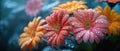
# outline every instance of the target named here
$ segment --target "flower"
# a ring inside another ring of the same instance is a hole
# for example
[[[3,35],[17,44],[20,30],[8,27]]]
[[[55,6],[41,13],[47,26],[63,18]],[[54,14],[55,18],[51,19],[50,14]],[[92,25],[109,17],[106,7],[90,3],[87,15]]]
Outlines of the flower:
[[[74,12],[74,16],[76,17],[71,17],[70,20],[70,22],[73,27],[73,29],[74,35],[78,43],[82,42],[82,40],[85,42],[87,42],[89,39],[90,43],[93,43],[95,39],[96,44],[97,43],[99,43],[101,39],[103,39],[105,35],[108,31],[107,28],[109,23],[108,22],[108,21],[104,15],[100,15],[100,12],[98,11],[96,11],[92,9],[87,9],[89,10],[80,10],[76,12]]]
[[[42,0],[29,0],[27,3],[26,9],[26,13],[31,16],[35,16],[40,12],[42,5],[43,5]]]
[[[63,46],[65,43],[64,37],[65,38],[66,37],[70,37],[69,31],[71,30],[71,25],[70,27],[69,20],[68,21],[69,13],[68,15],[67,11],[63,10],[58,10],[60,11],[53,12],[52,15],[48,16],[46,19],[47,24],[45,25],[44,26],[47,31],[44,35],[45,38],[48,39],[48,45],[49,43],[52,47],[57,46],[59,47],[61,43]]]
[[[80,2],[76,1],[71,1],[73,2],[68,2],[65,4],[59,5],[58,7],[54,8],[53,12],[54,10],[54,12],[60,10],[64,9],[67,10],[68,13],[71,14],[76,11],[81,9],[82,10],[89,8],[85,5],[85,2],[79,1]]]
[[[18,40],[19,44],[20,46],[21,44],[21,48],[24,50],[26,50],[28,47],[31,51],[32,50],[32,46],[36,48],[38,48],[38,42],[42,42],[43,41],[42,38],[43,33],[44,35],[45,29],[44,30],[42,26],[41,25],[46,21],[43,19],[39,21],[40,17],[36,18],[34,18],[34,20],[27,25],[29,26],[24,28],[24,34],[23,32],[20,36],[19,42]]]
[[[101,2],[106,1],[110,3],[115,3],[120,2],[120,0],[98,0]]]
[[[96,8],[98,9],[95,9],[101,11],[101,14],[106,16],[108,18],[109,22],[110,23],[108,28],[109,30],[109,35],[119,35],[120,31],[120,14],[119,14],[114,10],[112,10],[108,7],[110,6],[106,6],[103,10],[101,7]]]

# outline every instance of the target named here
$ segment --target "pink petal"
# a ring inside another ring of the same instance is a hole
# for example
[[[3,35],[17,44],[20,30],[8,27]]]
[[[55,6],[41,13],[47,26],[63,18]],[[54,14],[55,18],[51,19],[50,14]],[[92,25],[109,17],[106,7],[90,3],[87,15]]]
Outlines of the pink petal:
[[[58,18],[57,17],[58,13],[54,12],[51,16],[53,17],[55,22],[58,23]]]
[[[86,42],[88,41],[90,33],[88,29],[83,37],[83,41]]]
[[[70,26],[65,26],[61,29],[66,30],[71,30],[73,28]]]
[[[64,23],[65,24],[61,26],[68,26],[69,25],[69,21],[67,21]]]
[[[94,41],[94,33],[92,32],[90,32],[90,40],[89,38],[90,43],[93,43]]]
[[[55,18],[55,15],[53,14],[49,17],[51,17],[52,23],[58,23]]]
[[[52,31],[53,30],[55,30],[55,29],[47,24],[43,26],[45,28],[43,29],[50,30]]]
[[[83,28],[77,28],[73,30],[74,33],[81,32],[81,31],[86,29]]]
[[[56,44],[56,41],[58,36],[57,34],[52,41],[51,45],[53,48]]]
[[[48,32],[45,34],[44,35],[45,38],[53,36],[54,33],[55,35],[55,32],[53,31],[49,31],[51,32]]]
[[[104,28],[108,27],[108,25],[100,23],[95,23],[94,27],[95,26],[97,28]]]
[[[82,36],[83,37],[86,31],[87,30],[84,30],[76,34],[76,39],[78,42],[79,44],[82,40]]]
[[[96,28],[97,31],[100,31],[105,34],[108,33],[108,30],[103,28]]]
[[[62,33],[60,34],[59,35],[60,39],[64,39],[65,38]]]
[[[46,17],[46,22],[50,25],[52,25],[53,24],[51,18],[52,17]]]
[[[77,18],[71,17],[70,20],[70,24],[73,26],[79,28],[77,27],[82,27],[82,23],[80,22],[78,21],[80,20],[75,19]]]
[[[60,30],[60,35],[63,34],[64,36],[68,36],[69,35],[68,31],[64,30],[62,30],[61,32]]]
[[[64,41],[65,36],[64,38],[63,34],[61,34],[59,35],[60,39],[60,43],[64,45],[65,43],[65,39]]]
[[[93,19],[94,13],[94,12],[92,11],[88,13],[89,19],[90,20],[94,21],[91,19]]]
[[[75,12],[74,14],[76,19],[77,18],[80,22],[85,22],[83,20],[85,15],[83,10],[79,10],[79,12]]]
[[[100,30],[97,30],[97,28],[91,31],[95,34],[95,35],[100,37],[102,39],[104,35],[101,31],[100,33]]]
[[[51,43],[54,38],[53,36],[49,38],[48,43],[48,44],[52,44]]]
[[[95,41],[97,44],[101,41],[100,40],[96,35],[95,37]]]
[[[94,23],[102,23],[106,25],[109,25],[109,23],[106,17],[102,15],[98,17]]]
[[[98,16],[99,18],[100,12],[97,12],[93,11],[95,12],[92,20],[95,21]]]
[[[65,15],[62,20],[62,25],[64,25],[67,20],[68,22],[68,16],[70,15]]]
[[[59,34],[56,41],[56,44],[59,48],[60,46],[60,38]]]

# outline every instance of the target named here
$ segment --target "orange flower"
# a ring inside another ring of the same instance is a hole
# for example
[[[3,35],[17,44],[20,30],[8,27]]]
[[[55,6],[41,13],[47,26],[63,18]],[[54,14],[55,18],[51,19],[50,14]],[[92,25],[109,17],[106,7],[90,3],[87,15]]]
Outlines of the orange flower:
[[[62,10],[63,9],[67,10],[68,13],[71,14],[76,11],[81,9],[84,10],[82,9],[87,9],[88,8],[85,4],[85,2],[79,1],[80,2],[76,1],[71,1],[73,2],[68,2],[65,4],[60,5],[53,10],[54,11]]]
[[[34,20],[27,25],[29,26],[24,28],[24,34],[23,32],[20,36],[19,43],[20,46],[21,44],[21,48],[25,51],[28,47],[30,50],[31,51],[32,51],[32,46],[36,48],[38,48],[38,42],[42,42],[43,40],[42,39],[42,35],[43,35],[45,31],[41,25],[46,21],[43,19],[39,21],[40,17],[36,18],[34,18]]]
[[[105,15],[109,20],[110,23],[108,29],[109,29],[109,33],[111,36],[111,34],[115,35],[119,35],[120,33],[120,14],[119,14],[114,10],[110,10],[109,6],[107,6],[103,9],[100,7],[99,7],[95,10],[100,10],[102,13],[101,14]]]

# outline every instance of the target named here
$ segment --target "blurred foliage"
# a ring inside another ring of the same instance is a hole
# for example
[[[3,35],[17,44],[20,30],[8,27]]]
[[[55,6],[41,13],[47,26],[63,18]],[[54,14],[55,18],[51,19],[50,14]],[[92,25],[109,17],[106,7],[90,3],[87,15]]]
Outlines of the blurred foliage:
[[[26,25],[27,27],[27,25],[30,20],[31,22],[34,17],[31,17],[26,14],[25,9],[26,4],[28,0],[0,0],[0,51],[21,51],[20,46],[18,44],[18,40],[20,35],[23,31],[23,29]],[[63,51],[68,51],[66,50],[71,51],[120,51],[119,48],[120,50],[120,36],[108,36],[98,44],[92,43],[94,44],[84,43],[78,44],[74,38],[73,37],[70,39],[65,40],[67,41],[67,42],[66,46],[62,46],[61,49]],[[61,5],[59,4],[66,3],[68,1],[73,1],[71,0],[43,0],[44,2],[44,4],[41,11],[37,16],[41,16],[42,18],[46,18],[45,17],[50,15],[52,13],[52,9],[56,6]],[[104,7],[108,4],[105,2],[100,2],[102,3],[95,1],[97,0],[84,0],[90,9],[91,8],[97,8],[95,7],[100,6]],[[39,44],[39,49],[34,49],[34,51],[42,51],[40,50],[44,51],[48,50],[49,51],[58,51],[54,48],[52,48],[48,46],[46,42],[42,43]],[[112,9],[114,9],[118,12],[120,13],[120,3],[119,3]]]

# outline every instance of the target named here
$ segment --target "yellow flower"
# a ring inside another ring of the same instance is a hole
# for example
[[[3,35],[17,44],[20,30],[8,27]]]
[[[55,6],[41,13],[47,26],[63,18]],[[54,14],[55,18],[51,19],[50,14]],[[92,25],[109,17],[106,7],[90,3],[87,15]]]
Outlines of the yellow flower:
[[[34,48],[38,48],[38,42],[42,42],[43,40],[42,39],[42,35],[43,35],[45,31],[43,27],[41,25],[46,21],[44,19],[40,20],[39,21],[40,17],[36,18],[33,18],[35,19],[31,22],[29,22],[28,27],[25,27],[24,30],[24,34],[23,32],[20,36],[19,42],[18,40],[19,44],[24,51],[28,48],[31,50],[29,51],[32,51],[32,45]]]
[[[85,2],[79,1],[80,2],[76,1],[71,1],[73,2],[68,2],[65,4],[59,5],[58,7],[54,8],[53,12],[56,11],[64,9],[67,10],[68,13],[71,14],[75,11],[80,10],[80,9],[83,10],[88,8],[85,4]]]
[[[120,14],[118,14],[115,10],[111,10],[109,6],[107,6],[103,9],[100,7],[99,7],[95,10],[100,10],[101,12],[101,14],[105,15],[108,19],[110,23],[108,28],[109,30],[109,35],[119,35],[120,33]]]

